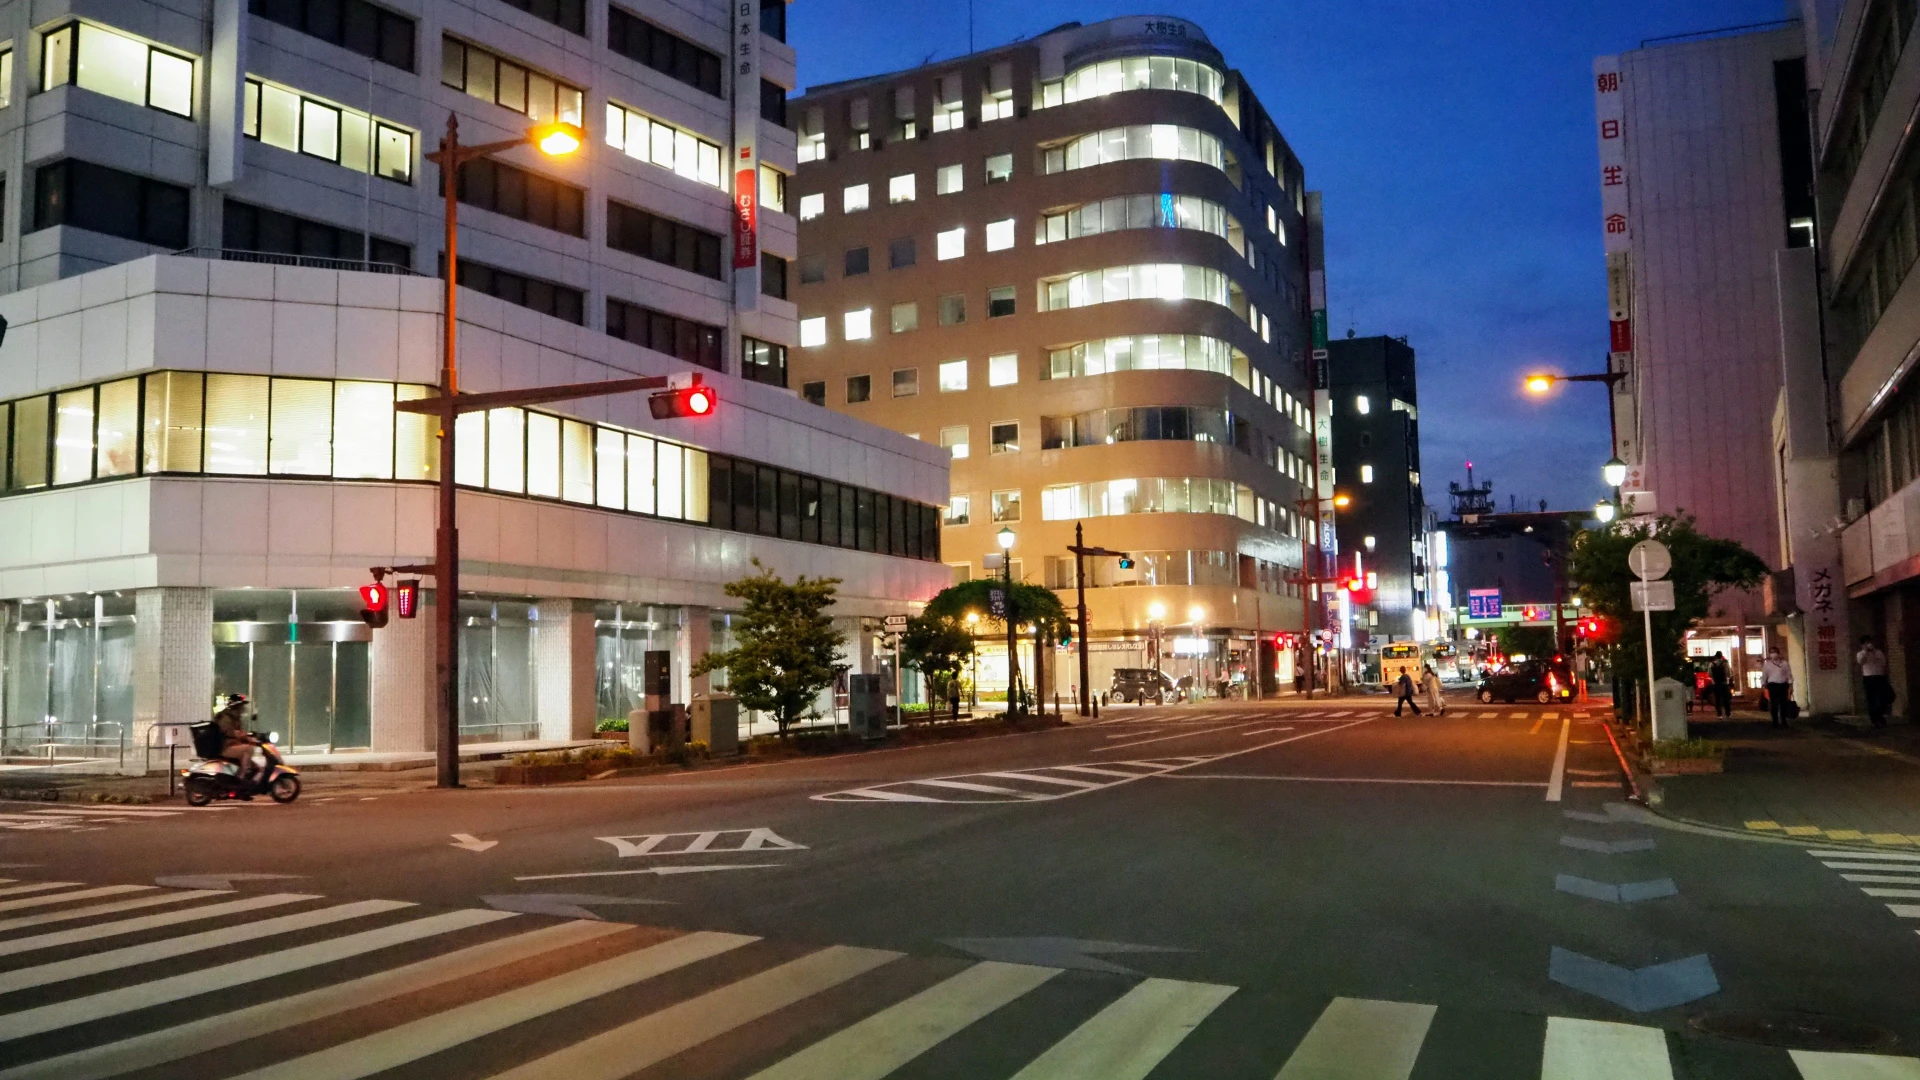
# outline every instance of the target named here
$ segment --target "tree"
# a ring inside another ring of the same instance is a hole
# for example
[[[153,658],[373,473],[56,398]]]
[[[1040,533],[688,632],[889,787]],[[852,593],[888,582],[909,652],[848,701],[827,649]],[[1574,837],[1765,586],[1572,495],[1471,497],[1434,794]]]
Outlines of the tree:
[[[973,638],[962,618],[950,615],[923,615],[910,618],[901,639],[901,652],[905,660],[915,665],[928,679],[933,698],[938,700],[975,652]]]
[[[838,579],[799,576],[790,584],[755,559],[759,573],[725,584],[725,595],[744,601],[742,612],[735,624],[737,644],[734,648],[706,654],[695,663],[692,674],[697,676],[725,668],[729,685],[745,708],[773,714],[783,738],[790,724],[810,712],[820,693],[833,684],[835,659],[844,639],[825,611],[836,603]]]
[[[964,620],[968,613],[978,614],[982,620],[995,627],[1004,640],[1007,620],[993,617],[990,593],[994,590],[1007,590],[1006,613],[1016,627],[1032,624],[1037,656],[1044,641],[1059,639],[1069,626],[1067,615],[1057,595],[1044,587],[1017,582],[1009,586],[1001,580],[982,578],[956,584],[943,590],[928,602],[922,617],[940,617]],[[1014,679],[1018,679],[1017,659],[1009,656],[1009,674]],[[1010,692],[1009,699],[1010,715],[1014,704]]]
[[[1507,656],[1522,655],[1531,657],[1552,656],[1556,651],[1553,630],[1547,627],[1531,627],[1515,625],[1497,628],[1496,635],[1502,652]]]
[[[1631,607],[1630,584],[1638,579],[1628,565],[1628,553],[1637,542],[1651,538],[1667,546],[1673,560],[1667,579],[1674,584],[1675,610],[1652,613],[1654,674],[1691,681],[1689,662],[1683,648],[1684,633],[1708,615],[1714,597],[1727,589],[1756,587],[1768,573],[1763,561],[1736,541],[1707,536],[1696,529],[1693,516],[1662,515],[1650,523],[1618,524],[1576,534],[1567,568],[1568,580],[1577,587],[1586,607],[1619,629],[1608,656],[1617,674],[1637,671],[1644,662],[1643,616]]]

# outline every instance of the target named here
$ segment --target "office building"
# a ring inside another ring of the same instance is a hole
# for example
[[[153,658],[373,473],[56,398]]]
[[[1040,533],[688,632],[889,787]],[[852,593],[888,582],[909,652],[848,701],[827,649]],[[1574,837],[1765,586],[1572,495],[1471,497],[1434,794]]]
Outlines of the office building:
[[[1336,576],[1358,579],[1362,588],[1350,591],[1353,647],[1376,653],[1380,644],[1396,641],[1423,641],[1442,624],[1429,593],[1427,513],[1421,480],[1416,353],[1404,338],[1374,337],[1335,339],[1329,343],[1328,375],[1336,491],[1346,505],[1336,502],[1335,519],[1342,552]]]
[[[1094,690],[1106,689],[1113,668],[1155,666],[1205,686],[1248,678],[1257,642],[1304,630],[1299,572],[1311,522],[1312,405],[1307,251],[1313,210],[1300,164],[1244,79],[1193,22],[1142,16],[1064,26],[1010,45],[907,71],[810,88],[791,104],[801,163],[789,196],[799,212],[800,259],[792,290],[800,320],[793,381],[809,401],[907,433],[950,454],[954,465],[941,551],[957,580],[988,575],[1001,529],[1013,530],[1012,575],[1074,597],[1073,527],[1083,524],[1087,543],[1130,552],[1131,569],[1105,557],[1087,564]],[[1005,686],[1005,648],[983,641],[982,686]],[[1071,664],[1046,665],[1062,677],[1041,692],[1072,694]],[[1293,678],[1290,654],[1261,665],[1283,684]]]
[[[678,700],[707,687],[686,669],[729,630],[724,584],[761,562],[781,572],[840,576],[852,670],[872,670],[872,637],[861,620],[903,610],[939,588],[937,508],[947,495],[945,456],[894,433],[806,406],[776,385],[797,326],[783,287],[795,229],[782,200],[797,148],[780,115],[795,68],[779,0],[762,0],[730,20],[730,4],[555,0],[393,3],[219,0],[202,17],[134,0],[102,14],[34,22],[16,6],[11,51],[0,52],[0,140],[11,229],[0,247],[0,311],[10,324],[0,345],[0,615],[0,708],[6,754],[117,758],[139,768],[157,727],[204,719],[218,693],[246,692],[293,750],[429,749],[431,619],[399,620],[373,633],[355,615],[369,566],[432,561],[433,432],[392,405],[439,381],[444,189],[429,152],[453,114],[466,145],[522,138],[534,123],[562,121],[585,128],[585,147],[561,159],[518,145],[466,166],[459,177],[461,390],[470,392],[699,370],[722,402],[712,418],[656,422],[639,394],[464,416],[456,429],[462,534],[462,741],[576,738],[634,706],[645,649],[672,651]]]

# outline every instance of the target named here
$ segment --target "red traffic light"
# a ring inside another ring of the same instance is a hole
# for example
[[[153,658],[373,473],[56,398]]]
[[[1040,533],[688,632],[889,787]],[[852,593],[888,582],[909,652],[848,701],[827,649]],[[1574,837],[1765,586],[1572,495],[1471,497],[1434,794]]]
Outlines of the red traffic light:
[[[402,579],[397,582],[392,593],[392,601],[395,612],[401,619],[411,619],[417,617],[420,583],[418,579]]]
[[[717,395],[712,388],[704,385],[689,386],[651,394],[648,400],[650,412],[653,418],[660,419],[707,416],[713,414],[718,402]]]
[[[368,610],[378,612],[384,612],[387,606],[389,597],[388,589],[382,584],[375,583],[361,586],[359,591],[362,597],[364,607]]]

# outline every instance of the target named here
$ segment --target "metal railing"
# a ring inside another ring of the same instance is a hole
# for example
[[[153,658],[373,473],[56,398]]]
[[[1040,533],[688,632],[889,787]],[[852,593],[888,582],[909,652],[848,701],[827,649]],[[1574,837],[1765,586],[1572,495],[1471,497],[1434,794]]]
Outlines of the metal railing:
[[[248,262],[324,269],[356,271],[411,276],[421,276],[409,266],[371,260],[339,258],[209,247],[193,247],[170,253],[177,256],[226,261]]]

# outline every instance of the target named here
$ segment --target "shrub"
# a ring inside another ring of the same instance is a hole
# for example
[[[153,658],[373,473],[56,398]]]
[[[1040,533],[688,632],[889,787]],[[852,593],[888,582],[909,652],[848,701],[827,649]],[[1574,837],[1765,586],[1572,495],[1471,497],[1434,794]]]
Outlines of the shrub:
[[[1703,738],[1659,740],[1651,744],[1651,756],[1665,759],[1716,758],[1722,756],[1724,751],[1719,744]]]
[[[595,728],[596,732],[630,732],[630,725],[628,720],[624,718],[608,718],[600,721]]]

